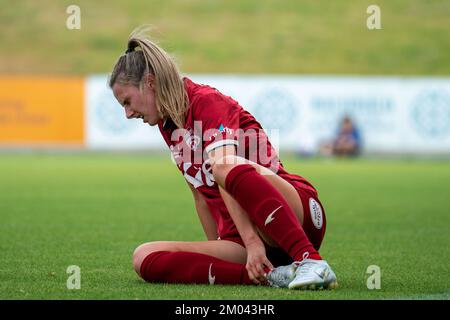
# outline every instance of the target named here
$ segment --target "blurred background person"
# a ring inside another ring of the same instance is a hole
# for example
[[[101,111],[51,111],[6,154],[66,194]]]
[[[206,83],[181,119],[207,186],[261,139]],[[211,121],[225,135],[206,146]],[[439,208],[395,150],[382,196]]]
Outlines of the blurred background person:
[[[361,148],[361,136],[359,130],[350,116],[346,115],[342,119],[335,138],[331,141],[322,144],[320,148],[320,155],[331,156],[333,155],[338,156],[356,156],[360,154]]]

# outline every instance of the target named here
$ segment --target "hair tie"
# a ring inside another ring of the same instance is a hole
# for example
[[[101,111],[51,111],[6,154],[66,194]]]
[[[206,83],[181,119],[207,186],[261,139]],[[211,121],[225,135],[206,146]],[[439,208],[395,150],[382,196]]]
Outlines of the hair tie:
[[[134,48],[128,48],[125,53],[126,54],[127,54],[134,51]]]

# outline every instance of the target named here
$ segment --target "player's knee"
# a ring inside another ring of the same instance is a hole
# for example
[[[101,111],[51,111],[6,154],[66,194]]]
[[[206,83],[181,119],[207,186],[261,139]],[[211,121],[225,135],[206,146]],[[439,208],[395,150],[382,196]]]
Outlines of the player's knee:
[[[156,242],[150,242],[142,244],[135,249],[133,255],[133,263],[134,269],[138,275],[142,275],[140,273],[140,268],[142,264],[142,263],[147,256],[154,252],[167,250],[168,249],[164,246],[164,242],[158,241],[154,241]]]
[[[247,163],[240,158],[241,157],[233,156],[226,156],[222,158],[221,158],[213,164],[212,165],[212,172],[213,176],[216,181],[225,181],[225,179],[228,173],[237,165]]]
[[[231,165],[226,163],[215,163],[212,167],[212,172],[213,176],[216,181],[220,181],[225,180],[226,175],[229,170],[231,170]]]
[[[143,251],[144,249],[146,244],[142,244],[135,249],[133,253],[133,263],[134,269],[139,276],[140,274],[140,267],[142,263],[143,257],[142,259]]]

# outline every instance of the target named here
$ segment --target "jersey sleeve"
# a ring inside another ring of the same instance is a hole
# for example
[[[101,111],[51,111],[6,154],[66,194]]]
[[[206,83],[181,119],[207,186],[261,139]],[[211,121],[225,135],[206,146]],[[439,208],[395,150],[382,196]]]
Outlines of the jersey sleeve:
[[[217,148],[228,145],[233,145],[238,146],[239,118],[240,109],[238,103],[220,93],[210,93],[200,98],[197,102],[195,117],[195,125],[200,126],[203,137],[203,150],[207,153]]]

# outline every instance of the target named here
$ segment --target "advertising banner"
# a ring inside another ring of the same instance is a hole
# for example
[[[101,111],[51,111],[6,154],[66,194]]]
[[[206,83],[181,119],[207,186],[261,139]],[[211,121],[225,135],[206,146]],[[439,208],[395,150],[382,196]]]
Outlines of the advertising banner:
[[[83,78],[17,76],[11,77],[0,77],[0,145],[7,146],[30,146],[43,145],[47,146],[58,145],[67,145],[84,146],[84,129],[83,98],[84,82]]]
[[[195,82],[207,84],[238,101],[240,105],[253,114],[262,125],[276,148],[282,151],[295,151],[316,152],[321,144],[333,138],[343,117],[348,116],[353,120],[361,134],[363,151],[377,153],[410,153],[414,154],[431,153],[450,153],[450,79],[446,78],[357,77],[305,76],[253,76],[187,75]],[[141,119],[127,120],[123,109],[113,96],[112,92],[107,86],[107,76],[90,76],[86,82],[86,143],[89,148],[123,149],[166,148],[157,128],[143,124]]]

